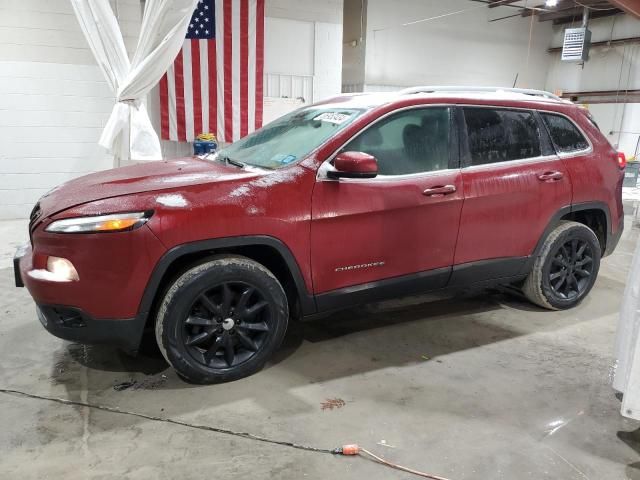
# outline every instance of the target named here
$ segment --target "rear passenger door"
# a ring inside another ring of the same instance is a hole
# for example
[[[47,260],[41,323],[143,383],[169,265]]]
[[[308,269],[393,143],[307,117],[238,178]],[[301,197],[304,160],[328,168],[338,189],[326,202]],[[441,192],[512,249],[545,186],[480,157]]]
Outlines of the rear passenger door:
[[[571,185],[569,177],[562,162],[555,153],[537,112],[526,110],[474,106],[461,108],[459,120],[462,132],[464,200],[451,284],[467,283],[468,281],[506,277],[519,274],[527,258],[531,254],[549,222],[557,210],[571,203]]]

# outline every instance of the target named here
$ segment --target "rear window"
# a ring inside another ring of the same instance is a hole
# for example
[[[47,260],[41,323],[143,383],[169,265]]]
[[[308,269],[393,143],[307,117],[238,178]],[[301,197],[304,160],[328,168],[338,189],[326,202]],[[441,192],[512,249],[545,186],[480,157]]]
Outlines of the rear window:
[[[532,112],[527,111],[466,107],[464,113],[472,165],[478,165],[515,160],[537,157],[541,155],[540,134],[538,124]]]
[[[566,117],[554,114],[546,113],[540,113],[549,131],[553,143],[558,153],[569,153],[584,150],[589,147],[589,143],[577,127]]]

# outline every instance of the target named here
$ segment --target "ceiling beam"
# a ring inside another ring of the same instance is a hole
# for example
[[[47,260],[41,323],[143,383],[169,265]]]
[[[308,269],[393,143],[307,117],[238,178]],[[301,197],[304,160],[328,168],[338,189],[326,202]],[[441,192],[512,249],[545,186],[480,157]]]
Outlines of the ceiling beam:
[[[628,37],[624,38],[607,41],[592,42],[590,45],[591,47],[612,46],[630,44],[636,44],[640,43],[640,37]],[[550,53],[558,52],[562,52],[562,47],[551,47],[546,50]]]
[[[590,6],[597,7],[598,9],[615,8],[609,4],[613,3],[608,0],[582,0],[578,2],[584,6]],[[572,0],[564,3],[569,3],[577,6],[581,6],[576,2]]]
[[[633,95],[640,95],[640,89],[634,89],[632,90],[606,90],[586,91],[564,92],[562,93],[561,97],[564,98],[579,96],[605,96],[622,92]]]
[[[500,0],[469,0],[472,1],[486,4],[492,9],[491,4],[497,1],[502,1]],[[505,3],[506,4],[496,5],[497,6],[501,6],[508,7],[516,9],[520,9],[525,8],[519,5],[517,5],[509,4]],[[513,0],[513,2],[520,1],[518,0]],[[529,8],[531,7],[526,7]]]
[[[610,3],[637,18],[640,18],[640,0],[609,0],[609,4]]]
[[[585,7],[589,8],[589,14],[590,18],[601,18],[621,13],[623,8],[626,12],[640,18],[640,0],[582,0],[579,2],[572,0],[559,0],[557,7],[548,7],[544,4],[540,4],[536,6],[523,7],[522,5],[514,5],[519,0],[473,0],[487,3],[489,8],[493,8],[501,6],[516,8],[520,9],[521,16],[526,17],[533,15],[538,15],[539,22],[552,21],[556,25],[558,25],[576,21],[582,17]],[[491,21],[503,20],[507,18],[511,18],[517,15],[509,15],[503,17],[497,18]]]
[[[620,14],[624,12],[616,8],[614,9],[599,11],[590,10],[589,17],[591,19],[602,18]],[[552,20],[554,25],[560,25],[571,22],[575,21],[581,24],[581,15],[579,16],[569,16]]]
[[[608,103],[640,103],[640,90],[608,90],[606,91],[589,91],[563,92],[561,97],[577,103],[595,104]]]
[[[539,5],[533,9],[528,8],[526,9],[522,9],[520,13],[522,17],[528,17],[532,15],[539,15],[543,10],[545,6],[543,5]]]
[[[542,13],[538,15],[540,21],[545,21],[559,19],[565,17],[581,16],[583,11],[583,7],[573,7],[565,9]]]
[[[509,4],[514,3],[519,0],[494,0],[489,3],[489,8],[494,8],[500,6],[508,5]]]

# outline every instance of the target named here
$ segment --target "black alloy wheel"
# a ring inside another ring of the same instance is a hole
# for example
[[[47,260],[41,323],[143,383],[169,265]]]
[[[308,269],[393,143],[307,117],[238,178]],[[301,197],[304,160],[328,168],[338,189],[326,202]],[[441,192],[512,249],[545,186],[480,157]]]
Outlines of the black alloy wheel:
[[[601,243],[593,230],[584,224],[573,221],[563,220],[547,235],[534,259],[531,269],[522,286],[522,291],[530,301],[544,308],[555,310],[560,310],[574,307],[586,297],[595,283],[599,270],[601,254]]]
[[[197,362],[216,369],[235,367],[253,357],[263,346],[271,328],[272,311],[273,307],[265,300],[265,296],[259,289],[244,282],[224,282],[209,289],[197,297],[183,323],[182,339],[188,352]]]
[[[226,255],[218,255],[188,269],[172,283],[168,289],[158,310],[155,330],[157,342],[164,357],[182,378],[192,383],[211,384],[237,380],[259,371],[266,363],[283,341],[287,328],[289,316],[288,299],[282,286],[273,273],[259,263],[246,257]]]
[[[591,285],[594,267],[593,252],[588,242],[582,239],[576,238],[568,240],[559,247],[555,253],[552,260],[549,272],[549,283],[552,290],[558,297],[565,299],[570,299],[578,297]]]

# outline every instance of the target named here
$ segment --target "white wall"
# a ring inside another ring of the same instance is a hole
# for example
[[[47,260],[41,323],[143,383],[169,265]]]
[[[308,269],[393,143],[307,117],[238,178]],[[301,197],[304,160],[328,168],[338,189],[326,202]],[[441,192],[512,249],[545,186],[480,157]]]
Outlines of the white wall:
[[[97,143],[101,130],[107,119],[113,104],[113,97],[97,66],[82,34],[68,0],[0,0],[0,219],[26,217],[38,197],[54,186],[84,173],[112,167],[113,159]],[[119,17],[128,49],[134,49],[141,16],[139,0],[118,0],[111,2]]]
[[[69,0],[0,0],[0,219],[26,217],[38,197],[57,184],[86,173],[112,167],[113,159],[96,143],[109,114],[114,100],[98,68],[78,25]],[[342,0],[266,0],[266,72],[286,74],[277,91],[280,95],[301,96],[308,102],[338,93],[340,89]],[[132,52],[135,47],[142,13],[140,0],[109,0],[118,17],[128,50]],[[299,101],[270,100],[265,106],[265,119],[272,119],[285,109],[299,105]],[[168,157],[189,153],[190,146],[162,142]],[[148,97],[152,119],[157,103],[157,90]]]
[[[295,98],[302,97],[307,104],[341,93],[342,57],[342,34],[343,0],[266,0],[265,15],[265,75],[280,75],[278,88],[272,90],[268,87],[273,79],[267,78],[266,94]],[[265,109],[265,120],[268,114]]]
[[[275,18],[285,18],[311,22],[342,23],[342,16],[343,0],[266,0],[265,9],[265,16]]]
[[[550,44],[552,31],[549,23],[533,22],[532,40],[528,62],[527,57],[531,22],[526,18],[516,17],[495,22],[488,22],[492,18],[513,14],[513,9],[505,7],[490,9],[485,4],[463,0],[398,0],[391,2],[384,0],[368,0],[366,8],[365,85],[365,91],[375,85],[378,89],[417,85],[473,85],[512,86],[517,73],[519,87],[540,88],[545,84],[547,65],[547,48]],[[431,20],[404,26],[404,24],[424,19]]]
[[[551,91],[561,90],[565,92],[596,91],[640,90],[640,44],[635,44],[593,47],[590,52],[589,59],[584,65],[568,62],[562,62],[560,52],[551,53],[549,57],[549,68],[545,88]],[[613,145],[617,145],[619,149],[629,156],[633,155],[640,137],[640,103],[615,103],[615,94],[607,99],[613,103],[588,104],[588,109],[592,112],[602,131]],[[592,42],[598,42],[640,36],[640,21],[628,15],[619,15],[590,21],[589,29],[592,33]],[[553,28],[552,47],[561,47],[563,39],[564,30],[567,26]]]
[[[313,75],[314,69],[314,22],[302,21],[284,18],[265,17],[265,70],[269,73],[284,73],[292,75]]]
[[[334,23],[316,22],[315,27],[314,78],[314,89],[313,98],[314,102],[339,94],[341,92],[342,50],[342,24]]]
[[[265,20],[265,52],[266,96],[303,97],[307,103],[315,102],[339,93],[341,89],[342,57],[342,35],[341,12],[338,21],[333,22],[301,20],[295,7],[289,10],[291,18],[267,16]],[[329,10],[318,14],[320,18],[333,18],[333,9],[342,2],[326,2],[325,8]],[[273,13],[283,15],[287,12],[281,7],[266,10],[266,14]],[[289,2],[294,7],[303,2]],[[280,6],[285,2],[279,1]],[[267,7],[271,4],[267,1]]]
[[[265,77],[264,96],[271,97],[304,98],[307,103],[313,101],[314,66],[315,46],[315,22],[273,17],[265,17]]]

